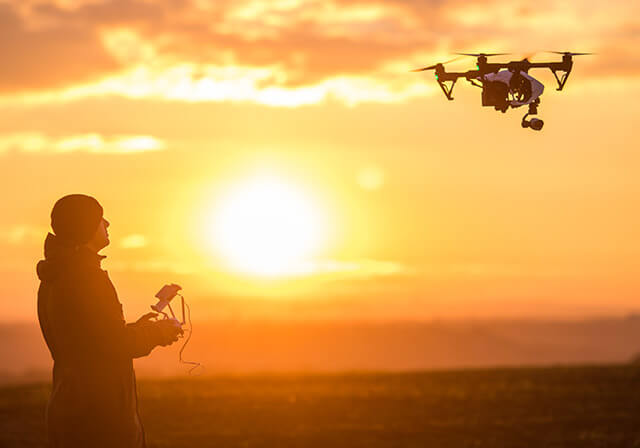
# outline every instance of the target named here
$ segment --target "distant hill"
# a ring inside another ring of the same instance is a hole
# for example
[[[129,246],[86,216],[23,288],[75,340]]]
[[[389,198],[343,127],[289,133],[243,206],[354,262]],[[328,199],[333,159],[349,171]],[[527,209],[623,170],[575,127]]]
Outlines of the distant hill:
[[[363,370],[388,371],[443,368],[627,362],[640,352],[640,318],[636,316],[579,321],[564,321],[506,320],[373,323],[313,322],[252,322],[248,321],[195,323],[193,337],[184,353],[185,359],[203,362],[208,372],[343,371]],[[37,324],[0,325],[0,356],[3,361],[0,370],[0,383],[49,378],[51,362]],[[187,369],[178,363],[179,343],[169,348],[156,348],[150,357],[136,361],[137,373],[142,376],[176,375]]]

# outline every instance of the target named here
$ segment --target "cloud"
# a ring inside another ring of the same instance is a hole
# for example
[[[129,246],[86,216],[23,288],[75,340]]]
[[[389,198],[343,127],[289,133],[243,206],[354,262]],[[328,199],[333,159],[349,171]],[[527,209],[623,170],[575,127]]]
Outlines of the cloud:
[[[108,138],[96,133],[83,134],[54,138],[41,133],[32,132],[30,133],[19,133],[4,135],[0,135],[0,154],[10,151],[62,153],[77,152],[85,152],[105,154],[109,153],[116,154],[127,154],[161,150],[167,147],[163,141],[149,135],[115,136]]]
[[[0,47],[3,57],[3,67],[0,71],[0,93],[6,94],[32,90],[58,88],[90,82],[120,68],[112,56],[108,54],[95,30],[91,26],[74,24],[73,20],[55,27],[40,29],[29,29],[27,24],[9,4],[0,3]]]
[[[144,235],[138,234],[132,234],[123,238],[120,242],[120,247],[127,249],[136,249],[144,247],[148,245],[147,239]]]
[[[194,265],[193,263],[188,263],[172,261],[168,261],[157,259],[149,259],[145,260],[136,260],[130,261],[112,260],[108,260],[110,271],[132,272],[143,273],[167,273],[184,275],[205,274],[201,266]]]
[[[41,244],[44,240],[44,235],[46,235],[47,231],[46,229],[39,228],[28,225],[16,225],[14,226],[0,229],[0,242],[11,245],[26,245]]]
[[[319,260],[302,262],[298,263],[294,266],[289,266],[286,272],[278,277],[299,277],[316,276],[336,278],[359,278],[382,277],[404,275],[411,273],[413,271],[407,266],[398,262],[386,260],[365,259],[349,260],[337,260],[328,259],[324,260]]]
[[[410,273],[411,269],[402,263],[386,260],[364,259],[349,261],[329,260],[316,263],[314,267],[316,273],[323,274],[337,273],[350,276],[359,277],[367,277],[388,276],[405,275]]]
[[[267,82],[282,71],[276,68],[224,67],[199,67],[184,65],[151,70],[141,67],[114,77],[106,78],[99,82],[54,92],[29,94],[14,98],[22,104],[37,104],[55,101],[69,101],[87,97],[115,95],[133,99],[143,99],[148,98],[174,101],[197,102],[226,101],[251,102],[269,106],[292,107],[319,103],[328,100],[337,100],[349,105],[370,101],[385,103],[401,101],[406,99],[431,93],[437,86],[426,84],[417,76],[413,77],[413,81],[408,83],[397,80],[386,81],[365,76],[336,76],[315,84],[292,87],[271,84]]]
[[[177,101],[249,101],[272,106],[295,106],[337,99],[346,103],[402,101],[438,90],[419,75],[406,73],[409,68],[442,60],[452,51],[507,50],[523,54],[542,49],[589,51],[604,50],[597,60],[580,59],[581,79],[591,76],[617,76],[636,77],[640,72],[637,46],[640,10],[634,3],[620,0],[604,3],[541,0],[533,7],[530,2],[505,0],[446,1],[354,0],[235,0],[148,1],[138,0],[61,0],[46,4],[30,0],[0,7],[0,41],[12,43],[4,54],[10,61],[0,75],[0,94],[23,101],[25,92],[30,92],[29,101],[56,101],[112,94],[133,98],[158,98]]]
[[[350,279],[364,279],[372,277],[392,277],[412,274],[414,272],[410,267],[398,262],[387,260],[364,259],[350,260],[337,260],[325,259],[298,263],[294,266],[290,266],[285,273],[273,277],[273,279],[313,278]],[[217,275],[259,279],[261,275],[250,275],[233,273],[222,266],[185,261],[157,259],[142,259],[125,261],[111,260],[110,265],[114,270],[138,272],[165,272],[200,275],[206,276]],[[125,247],[122,240],[121,247]],[[137,237],[142,235],[132,235]]]

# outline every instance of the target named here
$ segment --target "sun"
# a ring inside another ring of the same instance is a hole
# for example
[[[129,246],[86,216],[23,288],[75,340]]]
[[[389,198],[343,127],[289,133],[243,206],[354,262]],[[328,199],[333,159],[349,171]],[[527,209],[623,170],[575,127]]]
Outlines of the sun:
[[[211,230],[211,239],[214,249],[233,270],[260,276],[278,276],[295,274],[308,270],[309,261],[320,247],[324,239],[323,219],[318,206],[311,195],[300,187],[286,182],[276,177],[255,177],[235,184],[221,195],[213,211]]]

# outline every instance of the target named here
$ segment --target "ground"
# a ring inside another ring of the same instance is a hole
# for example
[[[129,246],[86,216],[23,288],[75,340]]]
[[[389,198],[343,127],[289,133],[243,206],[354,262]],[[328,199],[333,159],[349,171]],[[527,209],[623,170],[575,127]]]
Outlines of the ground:
[[[622,366],[531,368],[444,371],[405,373],[294,374],[200,377],[139,381],[140,407],[150,447],[526,447],[640,447],[640,366]],[[0,388],[0,447],[44,447],[44,410],[49,388],[45,383]]]

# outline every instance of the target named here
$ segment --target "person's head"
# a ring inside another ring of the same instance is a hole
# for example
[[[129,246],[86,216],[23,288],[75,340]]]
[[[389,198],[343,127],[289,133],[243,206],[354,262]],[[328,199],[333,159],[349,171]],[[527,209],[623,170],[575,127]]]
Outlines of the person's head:
[[[103,209],[96,199],[90,196],[79,194],[71,194],[63,197],[56,202],[51,213],[51,226],[55,234],[65,244],[72,247],[85,246],[94,252],[98,252],[109,244],[108,231],[109,222],[103,218]]]

